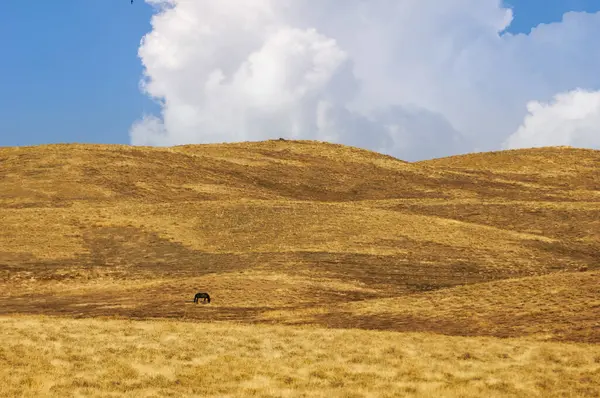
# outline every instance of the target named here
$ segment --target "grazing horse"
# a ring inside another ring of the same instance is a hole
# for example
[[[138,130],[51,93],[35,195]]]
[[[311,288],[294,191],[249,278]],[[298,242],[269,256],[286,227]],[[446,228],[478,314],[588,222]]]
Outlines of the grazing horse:
[[[210,297],[208,293],[206,293],[200,292],[196,294],[194,298],[194,303],[196,303],[196,305],[201,297],[205,303],[207,300],[209,304],[210,302]]]

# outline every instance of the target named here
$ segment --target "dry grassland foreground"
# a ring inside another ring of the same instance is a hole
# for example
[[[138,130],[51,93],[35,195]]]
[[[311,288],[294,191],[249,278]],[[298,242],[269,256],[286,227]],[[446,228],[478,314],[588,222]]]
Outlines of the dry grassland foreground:
[[[0,317],[0,396],[51,397],[98,396],[177,397],[181,396],[214,397],[240,396],[283,397],[597,397],[600,386],[600,347],[582,344],[542,342],[531,339],[466,338],[430,334],[356,330],[346,330],[223,323],[194,323],[160,320],[144,321],[52,318],[41,316]]]
[[[65,397],[81,396],[200,397],[261,396],[270,397],[600,397],[600,151],[563,147],[537,148],[463,155],[412,163],[357,148],[312,141],[273,140],[247,143],[178,146],[169,148],[69,144],[0,148],[0,396]],[[197,291],[210,292],[211,304],[191,302]]]

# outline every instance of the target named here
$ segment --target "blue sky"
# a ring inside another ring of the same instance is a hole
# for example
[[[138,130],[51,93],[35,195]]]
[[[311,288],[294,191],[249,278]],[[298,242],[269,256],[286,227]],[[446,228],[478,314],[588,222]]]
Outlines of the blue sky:
[[[541,23],[547,23],[560,21],[564,13],[570,11],[576,11],[595,12],[600,11],[600,1],[594,0],[505,0],[504,3],[514,9],[514,18],[509,31],[515,33],[528,33],[531,28]]]
[[[5,146],[68,142],[128,143],[127,132],[133,120],[145,111],[156,111],[155,105],[138,91],[138,82],[143,69],[137,54],[141,37],[150,30],[151,8],[139,0],[132,5],[126,0],[3,0],[0,15],[0,47],[3,51],[0,66],[0,145]]]
[[[127,0],[3,0],[0,18],[0,146],[28,145],[65,142],[109,143],[129,143],[129,130],[133,122],[147,112],[158,114],[159,108],[140,92],[138,86],[143,67],[137,55],[141,37],[149,31],[152,9],[141,0],[136,0],[133,5]],[[600,0],[509,0],[516,14],[510,32],[527,32],[536,25],[560,20],[564,12],[572,10],[592,12],[600,11]]]

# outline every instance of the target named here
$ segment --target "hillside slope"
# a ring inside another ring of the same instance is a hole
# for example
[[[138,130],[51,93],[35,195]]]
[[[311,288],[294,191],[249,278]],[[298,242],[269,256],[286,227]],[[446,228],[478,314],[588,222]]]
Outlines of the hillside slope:
[[[186,319],[294,322],[299,316],[307,322],[332,326],[406,330],[428,330],[450,334],[493,335],[545,334],[557,339],[597,341],[600,335],[600,309],[593,299],[598,278],[600,243],[600,151],[565,148],[547,148],[478,154],[411,163],[356,148],[317,142],[280,140],[250,143],[184,146],[165,148],[70,144],[0,149],[0,314],[37,313],[82,316],[173,317]],[[540,309],[560,311],[560,327],[547,329],[548,319],[529,317],[526,328],[502,314],[513,314],[514,301],[531,300],[532,291],[539,292]],[[485,305],[457,297],[484,297],[489,286],[522,277],[529,281],[526,290],[507,285],[514,296],[504,304],[491,296]],[[568,300],[552,301],[546,292],[570,279]],[[206,307],[188,302],[199,289],[209,291],[214,301]],[[565,311],[563,305],[586,300],[584,320],[579,313]],[[428,300],[452,301],[451,312],[422,304]],[[466,314],[459,323],[442,321]],[[425,327],[417,318],[429,318],[431,327]],[[302,318],[301,313],[321,313]],[[412,318],[403,317],[411,307]],[[587,287],[576,294],[578,285]]]

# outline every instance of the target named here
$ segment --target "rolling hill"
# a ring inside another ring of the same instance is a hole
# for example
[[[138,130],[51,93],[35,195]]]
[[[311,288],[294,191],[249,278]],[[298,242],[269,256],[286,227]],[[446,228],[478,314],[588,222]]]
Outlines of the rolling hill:
[[[71,144],[0,148],[0,381],[0,396],[132,395],[137,396],[408,396],[488,397],[515,396],[597,396],[600,385],[600,151],[555,147],[471,154],[411,163],[357,148],[312,141],[275,140],[249,143],[175,146],[169,148]],[[207,306],[191,302],[196,291],[208,291],[213,299]]]
[[[410,163],[362,149],[320,142],[277,140],[247,143],[179,146],[168,148],[70,144],[0,148],[0,314],[52,314],[83,317],[108,316],[210,320],[233,320],[251,323],[283,323],[407,331],[429,331],[452,335],[521,336],[544,335],[551,339],[600,343],[600,151],[558,147],[481,153]],[[214,298],[210,307],[189,304],[195,291],[208,290]]]

